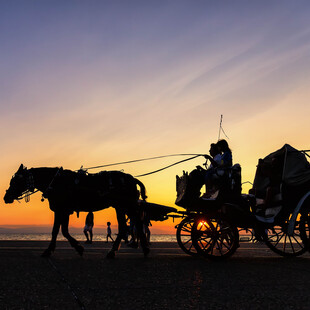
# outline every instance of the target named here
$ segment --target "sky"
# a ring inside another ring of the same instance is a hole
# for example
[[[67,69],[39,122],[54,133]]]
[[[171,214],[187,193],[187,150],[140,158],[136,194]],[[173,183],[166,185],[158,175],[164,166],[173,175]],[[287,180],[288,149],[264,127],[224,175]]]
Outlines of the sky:
[[[146,1],[32,1],[7,1],[0,1],[0,160],[0,196],[3,197],[11,179],[21,163],[28,167],[60,167],[75,170],[82,166],[87,167],[162,155],[185,153],[208,153],[210,143],[218,141],[220,116],[223,115],[223,127],[228,138],[221,132],[220,138],[226,138],[232,150],[234,163],[242,165],[242,182],[253,181],[258,160],[288,143],[298,149],[310,149],[309,95],[310,69],[310,3],[306,1],[212,1],[154,0]],[[8,225],[51,225],[54,214],[49,210],[47,201],[41,202],[37,193],[28,204],[24,202],[7,205],[0,199],[0,227]],[[176,196],[174,177],[205,163],[202,157],[140,179],[146,186],[150,202],[173,206]],[[158,169],[182,159],[174,157],[113,167],[135,175]],[[116,229],[115,212],[111,209],[95,213],[95,225],[105,225],[108,220],[112,222],[112,229]],[[174,223],[169,220],[153,224],[153,231],[159,233],[174,232]],[[74,214],[69,221],[73,227],[83,227],[86,214],[81,214],[78,220]],[[245,184],[242,191],[247,192],[251,185]]]

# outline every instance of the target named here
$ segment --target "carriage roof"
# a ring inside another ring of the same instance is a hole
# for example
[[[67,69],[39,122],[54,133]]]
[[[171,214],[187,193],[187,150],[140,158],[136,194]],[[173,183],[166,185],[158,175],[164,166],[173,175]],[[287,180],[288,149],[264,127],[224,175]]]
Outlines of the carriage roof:
[[[273,163],[277,161],[279,168],[279,173],[281,173],[281,181],[287,185],[300,186],[306,183],[310,182],[310,165],[306,158],[305,153],[294,148],[288,144],[285,144],[282,148],[270,154],[263,159],[261,162],[272,167]],[[267,177],[265,177],[260,173],[259,169],[262,164],[259,163],[256,173],[254,183],[254,187],[262,189],[267,186],[269,182]]]

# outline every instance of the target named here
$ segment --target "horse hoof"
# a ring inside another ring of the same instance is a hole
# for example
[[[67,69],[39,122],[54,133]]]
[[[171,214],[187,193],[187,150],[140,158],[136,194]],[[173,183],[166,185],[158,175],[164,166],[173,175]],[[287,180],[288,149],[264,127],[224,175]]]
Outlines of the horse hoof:
[[[82,256],[84,251],[84,247],[80,245],[78,245],[77,247],[76,245],[76,250],[80,256]]]
[[[114,259],[115,257],[115,252],[114,251],[110,251],[110,253],[109,251],[106,257],[109,259]]]
[[[41,257],[47,258],[51,256],[51,251],[47,249],[47,250],[44,251],[41,255]]]

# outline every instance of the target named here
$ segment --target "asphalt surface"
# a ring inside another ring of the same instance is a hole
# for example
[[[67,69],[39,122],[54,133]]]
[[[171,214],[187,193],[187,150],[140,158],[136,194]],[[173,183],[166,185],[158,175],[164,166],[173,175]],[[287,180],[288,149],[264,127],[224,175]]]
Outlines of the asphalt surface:
[[[215,262],[200,258],[194,258],[182,252],[176,243],[152,243],[150,256],[145,260],[140,249],[131,249],[124,244],[114,260],[104,258],[112,244],[97,242],[86,246],[83,258],[78,255],[67,242],[58,242],[56,250],[50,259],[41,258],[40,255],[49,243],[42,241],[0,241],[0,309],[200,309],[310,309],[309,285],[310,269],[310,254],[306,253],[300,257],[287,259],[275,254],[263,244],[242,243],[241,246],[233,256],[225,261]]]

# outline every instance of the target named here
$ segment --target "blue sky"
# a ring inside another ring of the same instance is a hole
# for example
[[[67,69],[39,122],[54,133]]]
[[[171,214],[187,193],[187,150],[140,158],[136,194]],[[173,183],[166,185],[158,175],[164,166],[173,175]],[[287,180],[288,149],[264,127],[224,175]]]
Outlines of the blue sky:
[[[224,126],[234,153],[234,159],[243,165],[244,180],[253,180],[257,159],[288,143],[298,148],[306,148],[310,130],[309,120],[310,42],[310,3],[306,1],[179,1],[1,1],[0,6],[0,138],[2,146],[1,157],[2,161],[0,186],[3,193],[11,176],[21,162],[29,166],[49,166],[62,165],[70,169],[110,162],[174,153],[208,152],[210,143],[217,139],[220,114],[224,115]],[[161,176],[146,180],[148,186],[155,189],[151,197],[156,202],[173,204],[175,185],[166,191],[155,182],[173,183],[177,169]],[[166,163],[157,162],[144,166],[127,168],[130,173],[145,172],[160,167]]]

